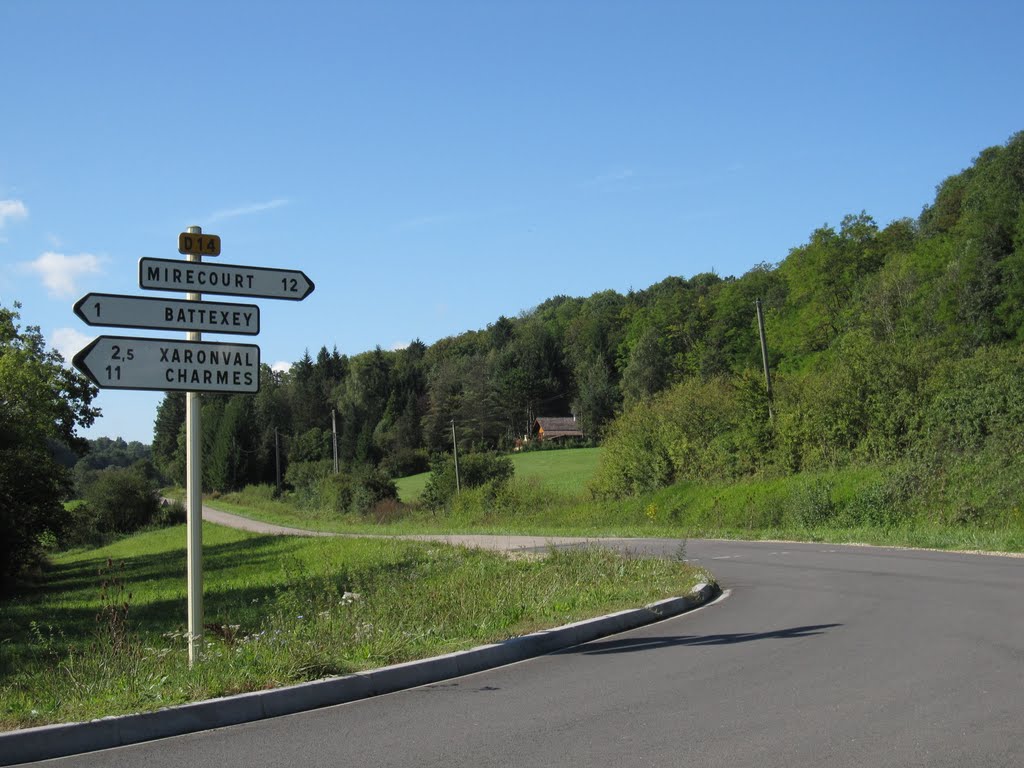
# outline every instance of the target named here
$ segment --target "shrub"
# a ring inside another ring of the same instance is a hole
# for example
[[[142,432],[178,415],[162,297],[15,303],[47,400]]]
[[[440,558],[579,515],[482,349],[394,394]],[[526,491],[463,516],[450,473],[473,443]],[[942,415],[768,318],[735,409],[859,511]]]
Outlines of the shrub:
[[[604,453],[590,489],[598,496],[618,497],[650,491],[681,480],[695,480],[734,476],[737,472],[736,428],[742,419],[742,404],[732,381],[723,376],[704,381],[689,378],[648,401],[641,401],[612,424],[604,446]]]
[[[813,482],[806,484],[794,494],[792,509],[797,520],[806,528],[815,528],[829,523],[836,515],[838,511],[838,506],[833,496],[833,488],[832,484],[817,477]]]
[[[315,492],[316,487],[322,479],[333,474],[333,461],[328,459],[312,461],[294,461],[289,463],[284,476],[284,483],[292,488],[301,501],[307,501]]]
[[[490,453],[476,453],[461,456],[458,463],[459,485],[465,489],[481,487],[488,483],[495,492],[505,485],[514,475],[514,465],[509,457]],[[430,476],[422,496],[423,501],[429,508],[438,509],[447,505],[456,494],[456,480],[455,463],[453,457],[447,455],[433,462]]]
[[[156,491],[143,472],[138,468],[109,467],[97,473],[93,482],[85,489],[84,502],[70,512],[67,526],[60,541],[65,546],[92,544],[101,542],[113,535],[130,533],[152,524],[158,520],[169,519],[159,514],[161,509]]]
[[[256,504],[272,502],[276,495],[276,487],[271,484],[262,484],[254,485],[250,484],[245,486],[239,496],[247,502]]]
[[[419,449],[401,448],[388,455],[384,460],[382,466],[391,477],[404,477],[428,471],[430,467],[429,455],[425,449]]]
[[[660,440],[662,432],[659,428],[660,415],[656,406],[649,402],[641,402],[609,426],[604,449],[590,489],[597,495],[616,498],[652,490],[672,483],[674,478],[672,462],[667,450]]]
[[[397,488],[389,476],[381,469],[367,466],[334,474],[332,461],[294,462],[289,468],[287,476],[289,484],[293,486],[296,500],[300,505],[310,509],[321,510],[339,514],[366,514],[379,502],[386,499],[397,499]]]
[[[387,500],[398,500],[397,488],[393,480],[381,468],[365,467],[355,471],[352,475],[352,494],[349,508],[351,512],[360,515],[366,515],[380,502]]]
[[[96,480],[87,490],[85,497],[86,504],[96,512],[101,523],[107,531],[119,533],[132,532],[149,524],[155,515],[159,505],[155,490],[143,473],[135,469],[109,468],[99,473]]]
[[[346,514],[351,509],[353,496],[353,487],[351,475],[345,473],[330,473],[319,478],[304,497],[304,505],[310,508],[339,514]]]
[[[571,506],[572,500],[558,493],[536,478],[525,479],[515,478],[496,490],[492,506],[501,517],[523,517],[535,514],[547,508],[559,505],[563,507]]]
[[[68,509],[68,514],[59,536],[57,544],[59,548],[65,549],[73,547],[99,545],[108,537],[99,521],[99,513],[84,501]]]
[[[936,369],[925,385],[925,400],[919,437],[921,447],[927,452],[955,451],[960,452],[981,449],[989,439],[1005,441],[1009,449],[1020,449],[1021,428],[1024,423],[1024,350],[1017,346],[1006,348],[981,348],[970,358],[945,363]]]
[[[906,465],[886,472],[882,478],[868,485],[857,493],[840,513],[839,522],[843,525],[854,527],[861,526],[874,526],[888,529],[906,522],[912,518],[911,509],[911,501],[921,493],[923,484],[919,474],[912,466]]]
[[[160,504],[151,522],[153,526],[162,527],[168,527],[185,523],[187,515],[186,507],[179,501],[171,501],[163,500]]]
[[[298,505],[307,509],[328,511],[334,513],[343,514],[349,511],[352,498],[351,477],[346,473],[334,473],[332,460],[292,462],[285,473],[285,483],[292,488],[292,497]]]

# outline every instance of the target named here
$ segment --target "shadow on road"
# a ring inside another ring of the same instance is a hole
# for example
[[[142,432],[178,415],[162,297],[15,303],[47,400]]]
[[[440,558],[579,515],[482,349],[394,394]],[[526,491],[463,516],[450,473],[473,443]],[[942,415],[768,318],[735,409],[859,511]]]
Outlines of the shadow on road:
[[[595,655],[653,650],[679,646],[704,646],[727,645],[770,639],[796,639],[822,634],[826,630],[843,625],[837,623],[788,628],[766,632],[705,635],[631,638],[606,641],[597,641],[558,652],[562,653],[580,653],[588,655]]]

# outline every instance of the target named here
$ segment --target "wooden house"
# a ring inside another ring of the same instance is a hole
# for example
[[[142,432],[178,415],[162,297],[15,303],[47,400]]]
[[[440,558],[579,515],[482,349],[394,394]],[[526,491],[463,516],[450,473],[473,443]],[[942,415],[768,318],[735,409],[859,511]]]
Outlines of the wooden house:
[[[531,438],[543,441],[552,441],[582,439],[584,434],[574,416],[566,417],[539,417],[535,419],[531,432]]]

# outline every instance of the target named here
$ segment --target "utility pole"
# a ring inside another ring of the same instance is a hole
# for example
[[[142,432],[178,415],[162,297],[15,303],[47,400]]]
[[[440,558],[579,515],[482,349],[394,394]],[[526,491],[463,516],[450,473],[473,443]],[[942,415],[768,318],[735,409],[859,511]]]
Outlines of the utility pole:
[[[332,408],[332,425],[333,447],[333,466],[334,474],[339,474],[338,445],[336,422],[336,410]]]
[[[202,647],[203,617],[202,562],[202,522],[201,407],[199,392],[189,391],[186,395],[186,506],[187,550],[187,592],[188,656],[190,669],[196,662]],[[201,333],[197,331],[188,331],[185,338],[189,341],[201,342]],[[203,260],[200,254],[189,254],[186,258],[189,263],[199,263]],[[202,297],[200,293],[186,293],[187,301],[200,302]],[[189,226],[187,230],[189,234],[202,234],[199,226]]]
[[[455,473],[457,492],[457,496],[461,493],[459,473],[458,458],[455,425],[454,418],[451,422],[453,446],[454,461],[455,467]]]
[[[766,384],[766,388],[768,404],[769,420],[773,422],[774,418],[772,403],[773,401],[773,394],[770,371],[763,310],[761,298],[757,298],[755,304],[759,330],[761,350]]]
[[[280,495],[281,491],[281,473],[280,450],[280,446],[278,428],[275,426],[275,446],[276,468],[276,482],[277,494]]]

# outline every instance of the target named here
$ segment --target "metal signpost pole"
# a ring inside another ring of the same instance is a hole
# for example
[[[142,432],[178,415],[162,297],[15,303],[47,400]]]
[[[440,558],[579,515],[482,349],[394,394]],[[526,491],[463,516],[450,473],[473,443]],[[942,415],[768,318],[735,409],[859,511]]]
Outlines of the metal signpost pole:
[[[202,643],[203,622],[202,585],[202,489],[200,399],[199,392],[189,391],[186,395],[186,414],[187,476],[186,480],[187,512],[187,589],[188,611],[189,664],[193,666],[197,662]],[[201,332],[191,331],[186,334],[187,341],[201,341]],[[201,300],[201,293],[186,293],[186,300],[197,302]],[[186,257],[188,262],[201,262],[201,255],[190,254]],[[191,234],[201,234],[201,227],[191,225],[187,231]]]

